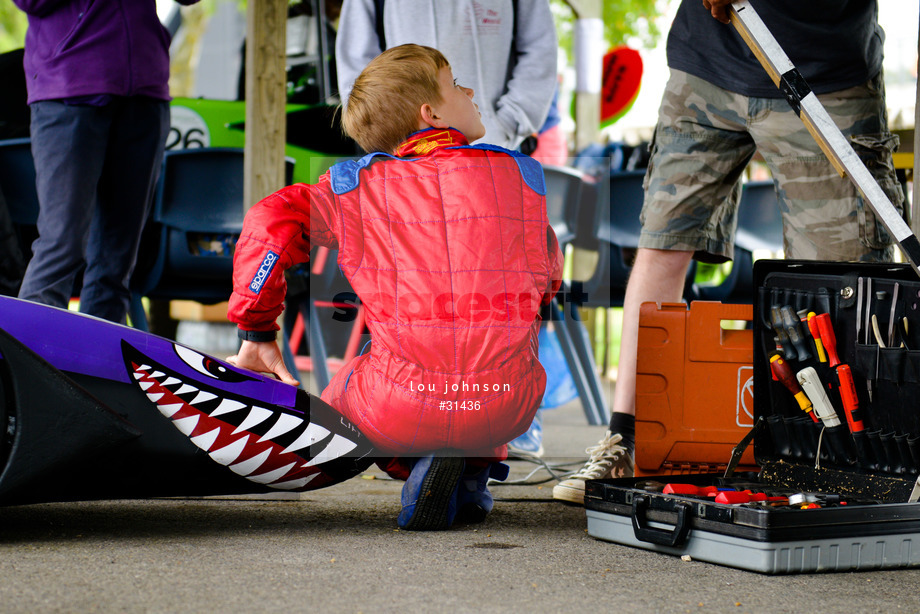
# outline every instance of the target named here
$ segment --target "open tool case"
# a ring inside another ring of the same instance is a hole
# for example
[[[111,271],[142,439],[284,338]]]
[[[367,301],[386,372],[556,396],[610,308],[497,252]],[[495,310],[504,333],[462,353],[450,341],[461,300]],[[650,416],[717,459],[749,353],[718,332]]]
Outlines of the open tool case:
[[[588,481],[585,501],[590,536],[619,543],[765,573],[788,573],[920,566],[920,504],[913,502],[920,464],[920,277],[907,265],[807,262],[768,260],[755,263],[754,348],[754,409],[756,424],[751,433],[759,473],[730,475],[705,474]]]

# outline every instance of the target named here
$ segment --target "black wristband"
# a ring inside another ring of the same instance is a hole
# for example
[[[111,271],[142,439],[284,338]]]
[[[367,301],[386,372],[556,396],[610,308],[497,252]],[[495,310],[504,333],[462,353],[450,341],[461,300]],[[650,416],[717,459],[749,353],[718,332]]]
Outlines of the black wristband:
[[[239,328],[238,329],[238,338],[245,341],[262,342],[266,342],[275,341],[277,337],[277,331],[249,331]]]

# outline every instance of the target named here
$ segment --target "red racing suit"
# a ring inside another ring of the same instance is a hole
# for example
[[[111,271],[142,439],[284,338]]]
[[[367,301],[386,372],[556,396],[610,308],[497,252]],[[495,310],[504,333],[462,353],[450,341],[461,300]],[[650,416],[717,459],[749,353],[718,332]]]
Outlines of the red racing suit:
[[[294,184],[262,200],[248,212],[235,255],[229,319],[245,330],[276,330],[286,290],[283,270],[308,260],[312,244],[338,250],[338,264],[365,307],[372,340],[370,351],[344,365],[321,396],[350,420],[379,448],[402,456],[449,448],[462,451],[468,456],[497,456],[503,445],[528,429],[544,392],[546,377],[538,358],[539,306],[550,300],[561,280],[562,256],[547,218],[542,167],[530,157],[492,146],[470,146],[458,131],[429,129],[414,134],[397,150],[397,156],[374,154],[335,165],[314,185]]]

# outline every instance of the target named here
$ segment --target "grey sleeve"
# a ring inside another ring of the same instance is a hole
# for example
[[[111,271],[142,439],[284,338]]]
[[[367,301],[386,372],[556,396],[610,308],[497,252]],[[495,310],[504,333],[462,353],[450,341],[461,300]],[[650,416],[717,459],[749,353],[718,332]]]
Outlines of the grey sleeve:
[[[339,20],[339,28],[337,32],[335,49],[338,86],[342,104],[346,102],[354,81],[367,64],[383,51],[380,44],[375,25],[375,0],[344,0]]]
[[[516,62],[505,91],[496,104],[498,120],[506,133],[513,136],[512,140],[515,147],[528,135],[537,132],[546,119],[557,83],[557,52],[558,48],[554,24],[548,0],[518,0],[516,14],[516,38],[515,42]]]

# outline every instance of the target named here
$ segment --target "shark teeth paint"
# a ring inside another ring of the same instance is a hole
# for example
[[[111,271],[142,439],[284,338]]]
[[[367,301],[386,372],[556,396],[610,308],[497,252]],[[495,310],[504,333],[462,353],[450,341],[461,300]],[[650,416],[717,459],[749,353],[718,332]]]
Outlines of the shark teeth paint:
[[[323,474],[323,465],[344,457],[355,451],[359,444],[309,420],[296,410],[279,407],[268,408],[242,398],[231,398],[218,388],[207,389],[198,382],[176,373],[166,373],[163,367],[131,360],[126,357],[133,380],[138,387],[166,418],[196,446],[210,455],[213,460],[228,467],[232,471],[256,483],[283,490],[303,490],[324,485],[334,480]]]

